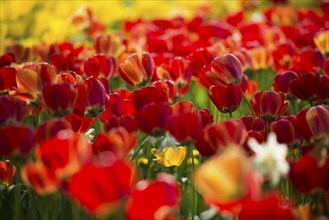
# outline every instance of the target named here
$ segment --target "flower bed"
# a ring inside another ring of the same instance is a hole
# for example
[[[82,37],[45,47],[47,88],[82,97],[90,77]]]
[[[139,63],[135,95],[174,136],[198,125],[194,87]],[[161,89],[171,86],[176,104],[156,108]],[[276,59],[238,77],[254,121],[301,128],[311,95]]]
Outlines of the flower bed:
[[[105,22],[88,5],[71,12],[64,23],[76,29],[64,33],[58,40],[44,41],[45,36],[50,36],[53,29],[44,27],[42,36],[22,39],[9,30],[5,35],[5,46],[0,57],[0,219],[230,219],[329,219],[329,57],[329,3],[324,1],[309,9],[293,7],[283,0],[261,5],[256,1],[241,1],[240,10],[219,15],[212,1],[209,6],[192,4],[189,14],[164,17],[156,13],[149,17],[140,15],[120,20],[114,15]],[[36,4],[37,16],[48,5]],[[4,15],[4,27],[14,23]],[[163,11],[171,1],[163,1]],[[3,3],[8,9],[11,3]]]

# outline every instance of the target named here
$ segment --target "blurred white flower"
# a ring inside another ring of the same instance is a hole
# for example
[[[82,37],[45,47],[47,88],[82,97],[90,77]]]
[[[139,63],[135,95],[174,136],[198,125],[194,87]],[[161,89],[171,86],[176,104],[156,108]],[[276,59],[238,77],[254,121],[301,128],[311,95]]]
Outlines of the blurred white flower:
[[[253,162],[257,170],[263,175],[269,177],[272,185],[276,185],[280,182],[280,177],[286,175],[289,170],[289,165],[286,159],[288,152],[288,148],[286,144],[281,144],[277,142],[276,134],[272,132],[268,134],[267,143],[260,144],[253,138],[248,139],[248,145],[250,146],[251,150],[255,152],[255,155],[253,159]]]

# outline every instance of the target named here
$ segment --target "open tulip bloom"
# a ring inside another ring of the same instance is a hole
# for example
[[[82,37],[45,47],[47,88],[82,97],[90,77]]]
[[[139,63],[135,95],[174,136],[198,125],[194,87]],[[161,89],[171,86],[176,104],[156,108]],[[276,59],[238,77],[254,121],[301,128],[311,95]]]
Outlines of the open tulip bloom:
[[[246,0],[224,1],[91,1],[82,6],[76,1],[1,1],[0,81],[0,219],[64,219],[195,220],[199,219],[284,220],[329,219],[329,2],[325,0],[293,1],[285,0],[253,1]]]

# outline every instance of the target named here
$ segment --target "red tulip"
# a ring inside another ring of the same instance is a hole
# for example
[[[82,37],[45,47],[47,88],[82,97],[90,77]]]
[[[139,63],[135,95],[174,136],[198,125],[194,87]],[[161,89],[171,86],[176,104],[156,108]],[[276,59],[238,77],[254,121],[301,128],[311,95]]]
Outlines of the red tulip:
[[[299,98],[303,100],[307,100],[312,102],[317,96],[320,82],[320,75],[318,74],[309,73],[305,73],[298,78],[293,80],[289,83],[289,88],[292,94]]]
[[[233,83],[228,83],[226,87],[225,85],[219,84],[210,88],[210,91],[209,96],[212,101],[220,112],[225,113],[231,113],[235,111],[239,106],[242,99],[242,92],[239,86]]]
[[[298,78],[298,76],[295,72],[291,71],[288,71],[278,74],[275,75],[273,85],[274,90],[278,92],[289,93],[290,91],[289,87],[289,83],[293,80]]]
[[[82,83],[77,85],[77,88],[78,94],[74,112],[79,115],[82,116],[90,117],[94,117],[98,116],[105,110],[106,98],[105,88],[104,87],[100,81],[93,77],[89,77]]]
[[[6,162],[0,161],[0,181],[3,185],[8,186],[11,182],[12,178],[15,176],[16,172],[16,168],[15,166],[10,164],[11,162],[8,160],[4,161]]]
[[[158,174],[157,180],[151,182],[144,180],[141,181],[136,184],[136,188],[131,194],[126,206],[128,218],[132,219],[146,220],[153,219],[167,219],[168,216],[178,205],[180,194],[178,185],[175,180],[173,176],[166,174]]]
[[[137,125],[136,119],[134,115],[127,115],[117,116],[111,115],[105,123],[105,129],[106,131],[110,131],[113,128],[119,127],[123,127],[129,132],[137,132],[138,128],[138,123]]]
[[[272,131],[276,133],[277,139],[279,143],[284,143],[292,147],[299,147],[302,143],[303,139],[301,135],[297,129],[294,125],[294,123],[296,119],[294,116],[288,116],[271,123],[270,127],[270,131]]]
[[[263,120],[267,121],[271,121],[275,120],[279,117],[286,111],[288,104],[285,100],[285,96],[284,94],[280,92],[268,91],[261,91],[256,93],[254,98],[255,99],[251,100],[251,104],[257,116],[261,117]]]
[[[246,139],[248,134],[245,128],[241,122],[236,120],[228,120],[226,121],[222,121],[219,123],[208,126],[205,130],[205,139],[209,144],[211,148],[215,149],[219,149],[224,148],[230,145],[235,145],[242,146]]]
[[[283,219],[288,220],[293,220],[294,218],[292,210],[292,205],[274,195],[269,195],[269,196],[256,200],[252,200],[247,202],[243,204],[241,211],[238,216],[240,220],[266,219],[271,220]]]
[[[212,83],[216,85],[221,84],[226,85],[229,83],[241,84],[240,83],[242,79],[242,66],[240,62],[234,55],[230,54],[227,54],[222,57],[217,57],[212,61],[211,66],[211,72],[208,72],[206,76]]]
[[[109,151],[113,153],[117,158],[124,159],[128,154],[128,152],[134,148],[137,142],[137,137],[135,132],[128,132],[125,128],[121,127],[117,127],[119,128],[113,128],[107,133],[99,133],[96,137],[93,146],[93,151],[96,153],[104,152]]]
[[[24,119],[26,114],[26,110],[25,103],[19,99],[9,96],[0,96],[0,127],[5,126],[3,125],[10,124],[21,123]]]
[[[59,118],[51,120],[47,121],[45,121],[39,125],[37,130],[35,134],[35,141],[39,143],[50,140],[51,139],[57,135],[61,130],[71,129],[71,126],[66,120]]]
[[[42,90],[43,101],[48,111],[57,116],[64,116],[69,114],[73,112],[73,111],[77,96],[77,92],[73,86],[71,84],[67,83],[64,83],[60,84],[56,84],[44,86]]]
[[[292,59],[292,69],[298,73],[305,73],[310,72],[317,73],[324,68],[325,58],[323,54],[318,50],[310,49],[308,49],[303,51]]]
[[[189,57],[190,62],[193,70],[194,75],[196,75],[197,76],[199,72],[203,69],[205,65],[210,65],[211,61],[212,63],[213,58],[212,54],[205,48],[200,48],[194,51],[193,51]]]
[[[202,133],[202,118],[199,112],[189,111],[182,111],[184,112],[180,112],[173,114],[169,117],[168,124],[168,129],[171,134],[180,142],[181,142],[188,141],[186,142],[194,141],[198,140]]]
[[[10,66],[10,64],[15,62],[15,57],[13,53],[7,53],[0,56],[0,69],[1,69],[6,66]]]
[[[289,69],[291,62],[292,58],[294,57],[296,53],[296,49],[294,44],[290,41],[287,42],[276,44],[276,47],[272,53],[275,69],[278,71],[284,71],[288,69]]]
[[[139,89],[135,90],[132,95],[132,101],[135,109],[139,111],[143,108],[143,106],[152,102],[167,102],[168,98],[165,92],[162,90],[153,86],[149,86]]]
[[[319,87],[317,97],[316,102],[319,103],[329,104],[329,76],[321,76],[320,79]]]
[[[0,91],[3,90],[14,90],[15,87],[17,87],[16,80],[17,71],[15,68],[6,66],[0,69]]]
[[[133,86],[134,86],[143,82],[151,78],[153,73],[153,64],[154,66],[153,60],[150,54],[148,53],[138,54],[134,53],[126,59],[124,63],[120,64],[119,69],[119,73],[124,80],[125,81],[129,84]]]
[[[69,122],[71,124],[72,130],[78,133],[84,134],[85,133],[91,128],[92,128],[96,119],[94,118],[85,118],[78,115],[74,113],[71,114],[65,117],[65,120]]]
[[[303,156],[300,160],[291,162],[290,165],[289,179],[296,188],[299,191],[303,193],[310,193],[318,188],[322,189],[327,190],[329,189],[329,159],[325,158],[324,164],[319,164],[319,161],[312,156],[312,155],[308,153]]]
[[[265,124],[263,120],[257,117],[249,116],[244,116],[240,118],[241,121],[244,125],[247,131],[253,130],[254,131],[264,131],[265,127]]]
[[[106,215],[116,211],[120,204],[120,201],[130,194],[130,186],[132,179],[132,168],[127,164],[120,160],[117,160],[111,163],[99,164],[93,163],[89,163],[82,167],[80,171],[74,175],[64,184],[64,188],[70,196],[81,204],[85,209],[99,217],[104,217]]]
[[[166,129],[168,124],[168,118],[171,112],[169,107],[167,103],[163,102],[151,102],[151,103],[144,105],[142,109],[140,111],[136,111],[136,115],[135,113],[137,123],[139,128],[143,131],[148,134],[154,135],[156,136],[162,134],[163,129]]]
[[[318,105],[307,109],[302,110],[296,117],[296,127],[300,132],[306,140],[317,145],[329,146],[329,112],[328,108],[322,105]]]
[[[177,90],[176,86],[174,85],[173,81],[169,80],[159,80],[152,83],[152,86],[154,86],[159,89],[164,91],[166,94],[168,98],[168,101],[172,102],[176,96]]]
[[[32,129],[27,127],[17,126],[18,125],[14,126],[10,126],[3,128],[0,129],[0,155],[3,156],[24,155],[28,154],[34,145],[34,133]]]
[[[251,153],[249,154],[254,154],[254,151],[252,151],[248,143],[248,141],[251,137],[252,138],[256,139],[258,143],[262,143],[266,141],[265,134],[266,133],[262,131],[258,131],[250,130],[248,131],[248,135],[243,145],[243,147],[245,151]]]
[[[98,54],[92,57],[91,57],[84,61],[84,70],[88,76],[93,76],[97,78],[101,77],[110,78],[111,78],[116,71],[116,60],[112,57],[106,57],[108,56]]]

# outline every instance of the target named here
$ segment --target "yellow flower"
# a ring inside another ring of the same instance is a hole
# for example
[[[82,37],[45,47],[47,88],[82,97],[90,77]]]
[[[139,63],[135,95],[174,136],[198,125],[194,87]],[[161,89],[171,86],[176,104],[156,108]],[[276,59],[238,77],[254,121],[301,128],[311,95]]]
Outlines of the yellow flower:
[[[323,53],[329,53],[329,31],[321,31],[323,32],[319,32],[314,38],[314,42],[319,50]]]
[[[178,166],[182,163],[186,156],[187,152],[187,151],[186,147],[181,146],[176,148],[172,147],[167,147],[163,149],[160,151],[157,150],[159,149],[154,148],[151,150],[152,154],[156,157],[154,160],[161,164],[163,164],[165,167]]]
[[[196,171],[194,176],[197,190],[201,193],[208,202],[212,203],[223,204],[232,202],[240,199],[246,195],[248,187],[247,185],[249,172],[250,174],[251,167],[250,163],[248,159],[243,153],[241,149],[235,146],[231,146],[226,148],[221,154],[214,156],[200,166]]]

